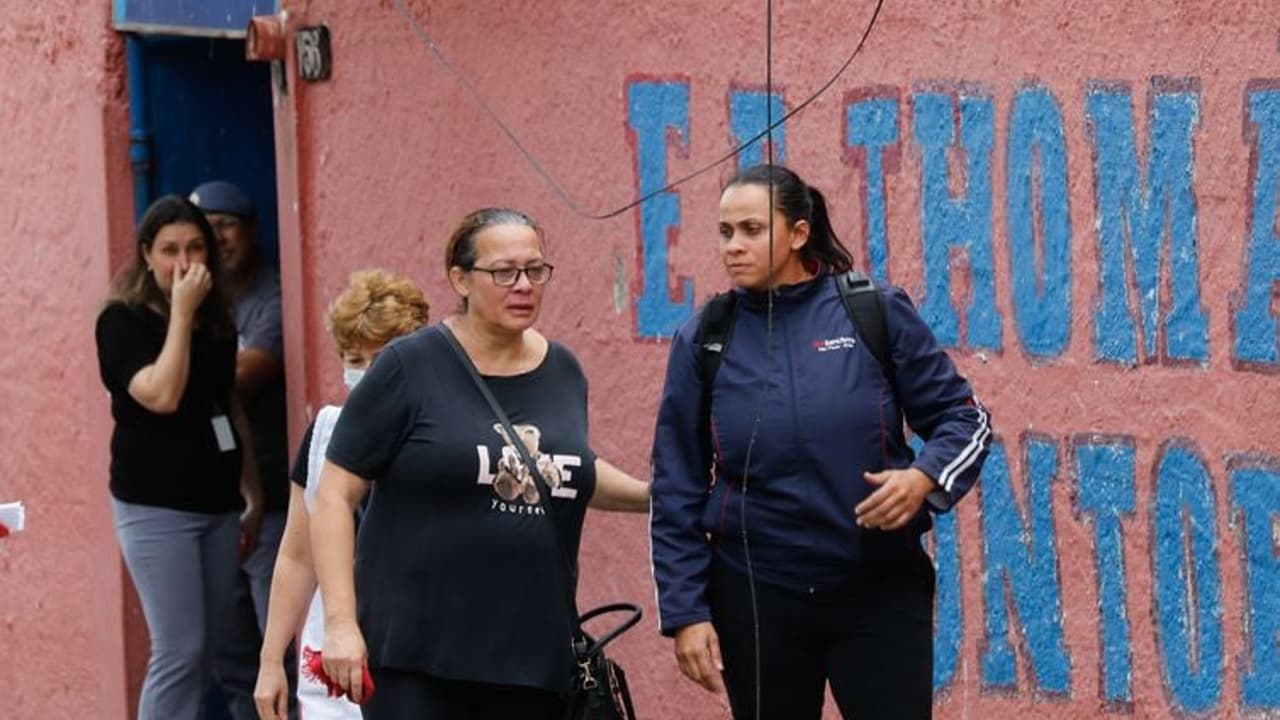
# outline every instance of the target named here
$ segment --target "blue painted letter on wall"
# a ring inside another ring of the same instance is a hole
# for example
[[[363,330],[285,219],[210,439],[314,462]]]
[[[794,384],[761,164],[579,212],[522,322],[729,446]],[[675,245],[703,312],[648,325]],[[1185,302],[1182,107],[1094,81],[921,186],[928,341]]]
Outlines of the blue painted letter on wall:
[[[1016,325],[1022,344],[1031,355],[1042,358],[1058,357],[1065,349],[1069,340],[1071,316],[1070,269],[1071,233],[1066,145],[1060,108],[1049,89],[1034,86],[1020,90],[1015,98],[1010,120],[1007,160],[1007,219],[1010,247],[1010,264]],[[1037,238],[1042,251],[1037,254]]]
[[[897,144],[899,140],[898,117],[898,102],[896,98],[870,98],[850,104],[846,112],[846,135],[848,146],[854,151],[865,168],[865,195],[863,202],[870,276],[883,283],[888,280],[887,202],[886,195],[884,157],[886,148]]]
[[[1218,702],[1222,689],[1223,651],[1220,580],[1216,547],[1216,504],[1208,470],[1199,454],[1188,444],[1173,444],[1166,449],[1158,463],[1151,540],[1154,557],[1154,602],[1165,683],[1175,702],[1188,712],[1207,712]]]
[[[1139,360],[1134,319],[1129,310],[1128,270],[1130,260],[1137,286],[1143,358],[1157,359],[1164,239],[1168,239],[1172,279],[1170,296],[1172,305],[1165,319],[1166,356],[1175,360],[1208,361],[1207,320],[1200,299],[1195,199],[1193,189],[1193,134],[1199,118],[1199,97],[1197,92],[1152,92],[1148,124],[1145,172],[1139,169],[1130,92],[1126,89],[1094,87],[1087,97],[1088,124],[1094,144],[1101,303],[1095,315],[1095,354],[1098,359],[1134,365]]]
[[[993,441],[980,486],[985,565],[984,594],[986,609],[986,649],[982,658],[983,683],[987,686],[1012,689],[1016,686],[1015,643],[1028,651],[1033,681],[1041,691],[1062,694],[1069,693],[1070,661],[1062,630],[1061,590],[1052,511],[1052,485],[1058,470],[1057,443],[1033,438],[1026,443],[1023,468],[1027,477],[1026,514],[1020,511],[1014,495],[1003,444]],[[1012,595],[1024,642],[1011,643],[1006,594]]]
[[[1247,262],[1247,280],[1242,303],[1234,318],[1234,354],[1237,359],[1252,363],[1277,364],[1277,317],[1271,313],[1275,284],[1280,281],[1280,239],[1277,235],[1277,191],[1280,180],[1280,89],[1248,93],[1249,117],[1254,126],[1255,144],[1253,151],[1256,164],[1252,192],[1252,214]]]
[[[967,251],[971,276],[972,295],[967,312],[968,345],[977,348],[1000,349],[1002,341],[1001,318],[995,299],[992,245],[991,155],[993,142],[994,104],[990,97],[959,96],[959,140],[966,159],[964,174],[966,184],[962,197],[952,198],[949,186],[948,149],[957,140],[952,95],[926,92],[913,95],[915,140],[922,150],[922,229],[926,292],[920,311],[941,343],[948,346],[959,346],[958,315],[951,301],[951,247],[959,247]]]
[[[643,338],[669,338],[693,312],[694,287],[692,278],[682,278],[679,296],[673,301],[670,279],[671,271],[668,250],[679,230],[681,219],[678,193],[667,190],[647,200],[639,208],[642,257],[643,290],[637,301],[637,332]],[[667,185],[667,151],[669,132],[673,131],[679,136],[679,152],[687,155],[689,127],[689,87],[687,82],[632,81],[628,83],[628,123],[635,142],[639,193],[642,197]]]
[[[1113,702],[1132,702],[1130,627],[1128,618],[1122,519],[1133,516],[1135,509],[1135,454],[1133,443],[1100,438],[1076,446],[1077,511],[1092,521],[1094,529],[1099,608],[1104,698]]]
[[[754,137],[764,132],[769,123],[770,118],[765,105],[765,93],[761,91],[734,90],[730,96],[730,125],[736,142],[740,145],[749,141]],[[765,162],[764,149],[765,137],[745,147],[739,155],[739,168],[745,168]],[[773,143],[774,156],[772,161],[777,164],[785,164],[784,126],[778,124],[768,136],[768,140]],[[778,123],[785,113],[785,107],[781,96],[775,92],[772,99],[771,119],[774,124]]]
[[[1247,586],[1246,656],[1248,660],[1247,668],[1242,668],[1242,700],[1245,708],[1280,708],[1280,562],[1277,558],[1274,528],[1280,513],[1280,462],[1269,459],[1255,465],[1235,468],[1231,473],[1231,490],[1236,511],[1244,517],[1240,527],[1246,564]]]

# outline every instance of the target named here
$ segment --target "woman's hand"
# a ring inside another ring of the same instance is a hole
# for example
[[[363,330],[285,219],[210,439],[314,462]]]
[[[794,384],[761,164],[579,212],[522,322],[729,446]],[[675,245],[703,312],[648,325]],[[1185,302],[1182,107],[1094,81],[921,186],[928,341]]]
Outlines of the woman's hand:
[[[324,646],[322,651],[323,667],[327,676],[347,693],[353,702],[360,703],[363,697],[363,673],[367,658],[366,646],[358,626],[354,620],[342,620],[340,621],[326,621]]]
[[[721,658],[718,636],[711,622],[706,621],[682,627],[675,633],[675,652],[680,670],[687,677],[711,692],[721,692],[721,674],[724,668]]]
[[[256,545],[260,532],[263,519],[263,509],[260,501],[256,503],[249,503],[240,516],[241,535],[240,540],[240,562],[244,561]]]
[[[855,507],[857,524],[863,528],[887,530],[895,530],[904,526],[916,515],[925,499],[936,486],[928,476],[916,468],[901,470],[888,470],[876,473],[864,473],[864,479],[870,484],[879,486],[872,494]]]
[[[260,667],[253,695],[257,711],[261,720],[287,720],[289,687],[283,664],[279,662],[260,662]]]
[[[213,280],[208,268],[202,263],[192,263],[184,274],[175,263],[173,274],[170,304],[172,312],[188,319],[193,318],[199,306],[212,288]]]

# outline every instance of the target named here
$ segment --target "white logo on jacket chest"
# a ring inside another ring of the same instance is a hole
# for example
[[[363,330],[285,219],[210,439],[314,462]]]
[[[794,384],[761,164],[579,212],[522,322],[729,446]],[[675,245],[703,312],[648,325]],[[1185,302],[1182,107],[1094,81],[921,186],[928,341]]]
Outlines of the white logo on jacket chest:
[[[816,351],[820,352],[826,352],[853,349],[856,345],[856,338],[849,336],[841,336],[828,339],[821,339],[813,341],[813,346]]]

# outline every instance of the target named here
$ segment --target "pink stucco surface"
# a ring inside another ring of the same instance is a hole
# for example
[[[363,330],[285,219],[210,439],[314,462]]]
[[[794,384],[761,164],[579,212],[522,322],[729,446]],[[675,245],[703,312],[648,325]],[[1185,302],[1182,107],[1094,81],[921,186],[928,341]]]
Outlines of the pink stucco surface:
[[[60,0],[36,4],[7,3],[0,29],[0,67],[4,68],[0,107],[0,214],[7,260],[0,269],[0,324],[6,348],[0,357],[0,499],[26,503],[28,531],[0,540],[0,673],[10,679],[0,694],[0,715],[13,718],[124,717],[126,706],[123,573],[114,541],[105,475],[110,422],[107,400],[97,376],[92,326],[110,270],[128,244],[130,216],[122,41],[109,28],[108,4]]]
[[[1023,495],[1022,436],[1044,433],[1060,446],[1059,477],[1052,490],[1063,603],[1062,626],[1071,658],[1070,691],[1051,697],[1034,690],[1022,648],[1015,691],[985,691],[981,683],[983,542],[976,494],[959,509],[964,633],[956,679],[937,701],[940,717],[1096,716],[1104,712],[1092,525],[1075,511],[1071,438],[1092,433],[1126,435],[1136,444],[1136,510],[1125,522],[1127,605],[1131,627],[1133,714],[1164,718],[1175,712],[1160,674],[1150,574],[1152,486],[1157,453],[1168,437],[1192,438],[1204,455],[1216,488],[1225,667],[1217,713],[1235,715],[1244,647],[1241,551],[1225,488],[1225,461],[1232,453],[1276,453],[1274,438],[1255,429],[1280,426],[1273,375],[1232,371],[1228,296],[1241,285],[1250,201],[1249,145],[1243,133],[1246,84],[1277,73],[1275,10],[1264,3],[887,2],[865,51],[834,88],[787,125],[788,161],[831,197],[836,228],[865,258],[861,170],[843,159],[843,98],[873,90],[907,95],[926,83],[977,88],[995,98],[993,248],[1005,350],[983,353],[960,347],[954,356],[990,406],[1007,448],[1014,490]],[[641,242],[636,211],[603,222],[579,218],[562,204],[419,40],[391,2],[372,9],[319,1],[297,4],[297,23],[327,23],[333,35],[334,78],[323,84],[296,86],[303,285],[310,302],[302,322],[308,382],[302,401],[312,404],[339,396],[339,365],[326,348],[319,309],[357,266],[397,267],[428,287],[438,318],[454,304],[442,278],[441,245],[456,217],[483,204],[514,204],[544,221],[558,273],[540,327],[576,350],[591,380],[592,430],[597,451],[643,478],[667,345],[636,338]],[[730,148],[727,99],[732,87],[764,87],[764,6],[698,6],[685,3],[546,3],[511,12],[463,3],[411,2],[409,6],[447,54],[581,206],[594,212],[619,205],[636,195],[636,154],[627,130],[626,84],[631,77],[686,80],[690,89],[688,151],[669,144],[668,177],[682,176]],[[1194,166],[1202,299],[1208,313],[1210,358],[1206,368],[1155,362],[1128,367],[1094,361],[1092,313],[1098,294],[1093,157],[1084,115],[1089,81],[1123,82],[1132,86],[1139,149],[1145,141],[1148,86],[1156,76],[1197,77],[1201,94]],[[1014,329],[1004,208],[1005,142],[1013,93],[1031,81],[1052,89],[1063,111],[1073,234],[1071,343],[1055,363],[1034,362],[1019,348]],[[853,46],[871,14],[873,2],[779,3],[774,23],[774,80],[792,107],[829,77]],[[653,605],[643,518],[591,516],[583,549],[584,603],[626,598]],[[719,718],[724,703],[685,683],[651,622],[618,644],[645,717]],[[898,164],[887,180],[890,277],[915,294],[922,292],[920,154],[910,139],[909,104],[903,100]],[[694,277],[699,301],[725,285],[715,257],[717,176],[715,172],[680,188],[681,225],[670,245],[671,278]],[[969,290],[960,255],[952,295],[963,309]]]
[[[921,153],[911,138],[911,94],[921,87],[963,87],[993,97],[995,138],[991,166],[995,303],[1003,320],[1003,350],[979,352],[963,343],[952,353],[991,409],[1008,455],[1012,486],[1026,512],[1023,442],[1047,437],[1059,447],[1058,477],[1052,486],[1063,634],[1071,659],[1069,691],[1051,695],[1036,690],[1027,649],[1014,638],[1018,676],[1013,689],[984,689],[984,529],[977,492],[958,509],[963,635],[955,677],[937,698],[938,717],[1170,717],[1180,714],[1163,674],[1153,589],[1153,488],[1160,451],[1170,438],[1190,438],[1202,455],[1213,482],[1223,641],[1220,696],[1208,716],[1238,717],[1248,638],[1241,534],[1226,480],[1232,456],[1280,456],[1276,374],[1232,365],[1232,302],[1244,283],[1254,169],[1245,97],[1251,83],[1280,76],[1276,9],[1266,2],[937,2],[888,1],[863,53],[829,92],[786,125],[787,160],[831,199],[836,229],[865,264],[864,171],[845,150],[846,103],[868,94],[899,97],[900,139],[886,178],[890,278],[919,298],[925,288],[921,240]],[[14,678],[0,694],[0,714],[18,719],[127,716],[126,637],[133,637],[105,489],[109,408],[96,376],[91,324],[110,272],[128,251],[130,218],[121,42],[110,29],[107,2],[10,5],[1,28],[0,180],[9,260],[0,271],[0,315],[8,345],[0,360],[0,499],[27,502],[29,531],[0,541],[0,677]],[[417,38],[393,2],[286,1],[291,27],[324,22],[333,36],[333,73],[330,81],[308,85],[289,72],[289,93],[275,99],[291,436],[296,443],[311,409],[341,398],[340,367],[322,327],[323,309],[357,267],[382,266],[407,274],[426,288],[437,319],[455,305],[443,278],[442,245],[455,219],[478,206],[504,204],[527,210],[546,226],[556,274],[539,327],[577,352],[590,379],[593,445],[600,454],[643,479],[668,345],[639,334],[636,313],[644,248],[636,210],[600,222],[569,211]],[[525,2],[518,11],[487,3],[411,1],[408,8],[579,205],[595,212],[632,200],[637,190],[636,145],[628,130],[627,83],[648,78],[689,83],[689,135],[668,144],[668,178],[692,171],[730,148],[729,93],[765,85],[763,4]],[[1093,358],[1094,308],[1099,296],[1094,153],[1084,111],[1090,82],[1131,86],[1138,151],[1147,141],[1148,90],[1158,77],[1190,78],[1200,94],[1193,155],[1200,295],[1208,320],[1208,363],[1099,363]],[[1031,359],[1015,332],[1005,198],[1006,146],[1012,99],[1029,82],[1051,89],[1063,114],[1071,221],[1071,330],[1068,348],[1052,362]],[[616,645],[644,718],[727,718],[724,702],[684,681],[655,625],[645,518],[596,514],[589,517],[582,555],[582,605],[626,599],[643,603],[649,618]],[[1135,447],[1136,511],[1123,519],[1133,703],[1122,707],[1104,704],[1094,526],[1077,511],[1071,443],[1085,435],[1126,436]],[[870,17],[874,2],[776,3],[773,80],[791,108],[828,78],[849,53]],[[669,239],[670,286],[691,276],[699,301],[727,285],[716,259],[716,201],[723,168],[679,188],[680,229]],[[954,305],[968,305],[967,258],[952,257]]]

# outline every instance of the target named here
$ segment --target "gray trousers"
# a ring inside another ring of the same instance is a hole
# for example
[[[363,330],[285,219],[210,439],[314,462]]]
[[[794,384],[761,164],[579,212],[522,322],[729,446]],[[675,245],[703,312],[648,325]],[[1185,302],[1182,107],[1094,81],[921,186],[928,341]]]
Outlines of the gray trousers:
[[[208,514],[126,503],[112,499],[117,537],[127,566],[139,595],[150,637],[151,653],[139,703],[138,720],[198,720],[202,711],[203,694],[211,676],[214,648],[236,574],[239,531],[239,513]]]
[[[259,668],[259,657],[266,625],[270,589],[275,562],[283,534],[287,512],[264,514],[257,544],[240,567],[232,592],[232,600],[224,617],[216,652],[214,671],[229,712],[234,720],[257,720],[258,716],[252,697]],[[295,653],[291,644],[285,655],[284,664],[291,688],[289,695],[290,718],[297,718],[296,697],[296,666]]]

